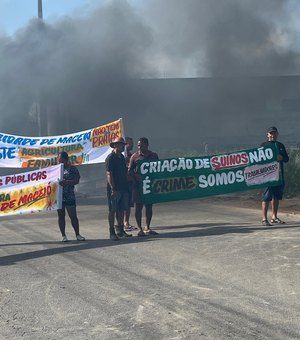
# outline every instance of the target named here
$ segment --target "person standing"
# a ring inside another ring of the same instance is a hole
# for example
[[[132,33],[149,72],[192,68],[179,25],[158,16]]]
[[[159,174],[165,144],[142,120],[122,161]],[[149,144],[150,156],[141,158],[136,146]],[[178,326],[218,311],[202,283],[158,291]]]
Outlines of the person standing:
[[[285,148],[284,144],[277,141],[279,133],[277,127],[271,126],[267,131],[267,141],[261,144],[262,147],[267,147],[271,144],[276,146],[278,153],[277,159],[280,164],[280,171],[282,178],[282,184],[278,186],[273,186],[267,187],[263,194],[262,201],[262,225],[266,226],[270,226],[273,224],[284,224],[285,222],[278,218],[277,213],[278,215],[279,201],[283,199],[284,181],[284,168],[283,163],[289,162],[289,157]],[[268,212],[269,204],[271,201],[272,213],[270,223],[267,216]]]
[[[124,215],[124,228],[125,232],[130,231],[138,229],[134,226],[130,224],[131,207],[133,207],[132,197],[133,183],[132,177],[128,175],[129,196],[129,207],[126,211]],[[126,163],[127,167],[129,166],[129,162],[132,155],[133,143],[133,139],[130,137],[125,137],[126,144],[125,149],[126,147],[125,154],[126,158]]]
[[[62,200],[62,209],[57,209],[58,217],[58,223],[62,236],[62,242],[67,242],[68,239],[65,232],[66,221],[65,223],[65,211],[67,210],[69,216],[71,221],[72,226],[75,232],[76,238],[79,241],[84,241],[85,239],[79,232],[79,223],[77,215],[76,206],[76,199],[75,197],[74,186],[78,184],[80,179],[80,175],[78,169],[70,163],[68,154],[65,152],[61,152],[59,156],[59,163],[63,163],[63,179],[58,183],[63,187]]]
[[[110,239],[116,241],[120,238],[132,236],[131,234],[127,234],[124,230],[124,212],[129,208],[129,198],[128,185],[126,160],[123,154],[126,143],[122,137],[119,137],[109,144],[113,150],[107,157],[105,161],[107,182],[107,194],[109,211],[108,215],[109,229],[109,235]],[[114,226],[115,218],[117,221],[117,226]]]
[[[146,225],[144,229],[142,229],[142,210],[144,205],[142,199],[139,189],[140,181],[139,175],[137,173],[137,162],[140,160],[159,160],[157,153],[153,152],[148,149],[149,145],[149,140],[145,137],[141,137],[138,141],[137,145],[138,151],[133,154],[130,159],[129,166],[129,175],[133,178],[134,182],[133,191],[133,201],[135,204],[135,216],[137,225],[139,229],[138,236],[143,236],[149,234],[158,234],[150,228],[150,225],[152,218],[153,213],[152,204],[145,204],[145,219]]]

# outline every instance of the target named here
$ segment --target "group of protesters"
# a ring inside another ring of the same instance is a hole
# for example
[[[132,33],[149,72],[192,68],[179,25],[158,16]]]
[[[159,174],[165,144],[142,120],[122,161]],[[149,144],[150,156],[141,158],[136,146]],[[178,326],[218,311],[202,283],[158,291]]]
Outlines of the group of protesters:
[[[137,162],[141,160],[158,160],[158,154],[149,150],[149,140],[145,137],[138,138],[137,147],[137,151],[132,154],[133,144],[133,139],[130,137],[118,137],[109,144],[113,151],[106,157],[105,163],[107,186],[109,239],[113,241],[133,236],[129,232],[136,230],[138,231],[137,236],[142,237],[148,235],[155,235],[158,233],[150,228],[152,216],[152,204],[144,204],[141,195],[139,188],[141,179],[138,170]],[[277,141],[279,133],[276,127],[272,126],[267,131],[267,140],[260,145],[265,147],[271,144],[275,144],[278,152],[277,160],[280,164],[282,180],[282,184],[277,186],[271,186],[267,187],[262,196],[262,225],[267,226],[286,223],[277,216],[280,201],[283,197],[284,184],[283,163],[288,162],[289,158],[284,145]],[[60,183],[63,188],[62,208],[58,210],[58,223],[64,242],[68,241],[65,231],[65,211],[67,211],[69,216],[78,241],[84,241],[85,239],[79,232],[79,224],[76,211],[76,200],[74,190],[74,186],[79,183],[80,177],[78,169],[69,162],[68,154],[65,152],[61,152],[59,162],[64,164],[64,174],[63,179]],[[131,209],[135,205],[135,218],[137,226],[131,225],[129,221]],[[143,206],[145,209],[145,228],[142,227],[142,218]],[[270,202],[271,202],[272,212],[270,222],[267,216]]]
[[[107,194],[109,210],[108,216],[109,226],[109,234],[111,240],[117,240],[120,238],[133,236],[127,232],[133,230],[132,226],[129,224],[130,208],[134,203],[135,207],[135,215],[138,231],[138,236],[144,236],[150,234],[157,234],[150,226],[152,215],[152,204],[145,204],[145,227],[142,229],[142,211],[144,206],[139,189],[140,176],[137,171],[137,162],[140,160],[158,160],[158,155],[149,150],[149,142],[147,138],[143,137],[139,139],[137,145],[138,151],[132,154],[131,153],[133,142],[131,138],[127,138],[127,142],[121,137],[116,139],[110,144],[112,151],[105,161],[107,182]],[[125,156],[122,154],[125,150]],[[124,149],[127,145],[127,150]],[[117,225],[114,224],[116,220]]]
[[[140,177],[138,173],[137,162],[140,160],[158,160],[158,154],[149,150],[149,140],[145,137],[141,137],[137,143],[137,152],[132,154],[133,144],[133,139],[130,137],[118,137],[109,144],[113,151],[107,157],[105,161],[107,184],[108,215],[109,235],[110,240],[116,241],[120,239],[133,236],[129,232],[134,230],[138,230],[137,236],[141,237],[149,235],[155,235],[158,233],[150,228],[152,217],[152,204],[143,204],[142,198],[139,189]],[[62,237],[62,242],[68,241],[65,231],[65,220],[66,210],[70,218],[78,242],[86,240],[79,232],[79,224],[76,209],[76,201],[74,187],[79,183],[80,177],[78,169],[70,163],[67,152],[61,152],[59,162],[63,163],[64,171],[63,180],[59,182],[63,186],[62,204],[62,208],[58,210],[58,222]],[[130,215],[132,206],[135,206],[135,211],[136,227],[130,224]],[[145,228],[142,227],[142,218],[143,208],[145,208]]]

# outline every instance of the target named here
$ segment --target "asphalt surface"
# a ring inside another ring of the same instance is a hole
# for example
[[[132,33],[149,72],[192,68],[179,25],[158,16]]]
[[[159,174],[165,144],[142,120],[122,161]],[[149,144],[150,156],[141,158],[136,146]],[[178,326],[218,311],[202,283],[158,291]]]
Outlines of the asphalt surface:
[[[81,225],[81,234],[88,239],[83,242],[76,242],[68,219],[67,236],[74,241],[62,244],[55,212],[23,216],[2,218],[0,222],[0,263],[1,267],[0,290],[0,339],[211,339],[300,339],[300,216],[290,214],[280,215],[287,221],[286,225],[264,227],[260,226],[260,211],[256,209],[240,208],[217,201],[196,200],[155,205],[154,209],[153,226],[160,235],[141,238],[136,236],[116,242],[108,240],[107,213],[104,201],[79,201],[78,214]]]

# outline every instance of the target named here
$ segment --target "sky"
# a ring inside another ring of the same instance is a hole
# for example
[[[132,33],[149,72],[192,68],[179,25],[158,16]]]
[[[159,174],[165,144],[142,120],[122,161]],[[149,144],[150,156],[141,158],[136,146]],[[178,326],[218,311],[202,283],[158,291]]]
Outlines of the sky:
[[[114,0],[43,0],[43,10],[44,22],[52,27],[56,27],[69,18],[79,23],[81,18],[93,18],[93,14],[101,8],[114,5],[122,7],[122,3],[127,3],[131,8],[131,13],[139,20],[144,32],[148,30],[150,38],[147,54],[152,58],[144,58],[146,71],[143,76],[170,78],[175,77],[194,77],[209,76],[213,74],[241,74],[247,72],[256,74],[274,72],[274,68],[279,69],[279,73],[292,74],[295,58],[290,58],[293,53],[298,53],[300,49],[300,26],[298,20],[300,13],[300,0],[272,0],[256,1],[246,0],[242,1],[232,0]],[[28,28],[32,19],[37,17],[37,6],[38,0],[0,0],[0,36],[15,37],[17,33]],[[225,68],[220,56],[230,63],[230,67]],[[271,66],[263,64],[271,57],[272,72],[268,70]],[[253,72],[251,63],[255,60],[255,69]]]
[[[37,16],[37,0],[27,0],[23,1],[17,0],[0,0],[0,27],[1,31],[9,35],[15,34],[15,31],[25,26],[32,18]],[[52,20],[57,17],[66,15],[71,14],[79,8],[84,8],[90,6],[93,1],[83,0],[43,0],[43,6],[44,18],[47,20]]]
[[[37,16],[37,6],[38,0],[0,0],[0,31],[5,34],[12,35],[19,29],[27,25],[28,22],[33,18]],[[105,3],[108,0],[43,0],[43,9],[44,21],[52,22],[64,16],[78,16],[91,11],[96,7]],[[131,0],[130,3],[135,6],[138,6],[141,2],[141,0]]]

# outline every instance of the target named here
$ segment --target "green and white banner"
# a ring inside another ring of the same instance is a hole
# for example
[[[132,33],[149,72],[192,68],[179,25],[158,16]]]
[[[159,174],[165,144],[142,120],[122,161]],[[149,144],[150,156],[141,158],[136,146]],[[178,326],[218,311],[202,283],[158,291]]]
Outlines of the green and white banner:
[[[186,157],[163,159],[156,161],[140,161],[138,164],[138,172],[141,176],[140,189],[145,204],[189,199],[249,190],[270,186],[280,185],[282,182],[280,174],[280,165],[277,159],[277,151],[275,147],[266,147],[239,151],[231,153],[200,157]]]

